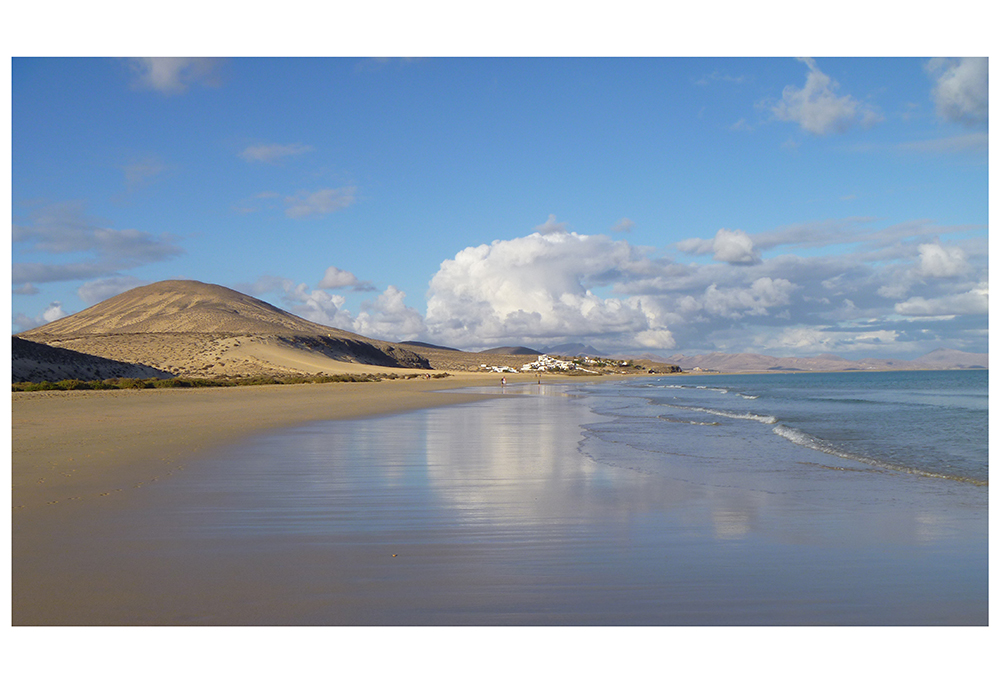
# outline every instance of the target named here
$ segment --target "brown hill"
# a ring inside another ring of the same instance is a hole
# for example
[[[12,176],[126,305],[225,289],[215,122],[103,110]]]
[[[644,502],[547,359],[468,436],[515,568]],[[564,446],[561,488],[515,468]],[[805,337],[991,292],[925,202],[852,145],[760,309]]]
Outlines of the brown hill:
[[[195,376],[277,374],[335,374],[345,371],[345,364],[429,369],[426,359],[410,349],[308,321],[252,297],[221,286],[192,281],[164,281],[125,292],[78,313],[18,335],[23,339],[126,363],[147,365],[169,373]]]

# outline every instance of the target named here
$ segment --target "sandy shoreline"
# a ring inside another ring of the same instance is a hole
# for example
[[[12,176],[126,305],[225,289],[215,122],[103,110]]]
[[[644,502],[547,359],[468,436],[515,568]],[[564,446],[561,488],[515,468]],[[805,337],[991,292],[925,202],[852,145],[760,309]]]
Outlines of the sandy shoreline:
[[[460,373],[450,378],[395,380],[372,383],[336,383],[313,385],[282,385],[221,388],[12,393],[12,509],[17,523],[44,510],[78,508],[85,503],[107,503],[124,492],[151,485],[178,472],[188,458],[257,432],[318,420],[353,419],[473,401],[497,396],[471,393],[443,393],[449,389],[498,385],[497,374]],[[593,381],[601,377],[561,377],[547,381]],[[534,377],[510,375],[507,382],[536,382]]]
[[[958,506],[947,491],[848,468],[832,477],[820,459],[767,455],[768,447],[733,456],[753,440],[741,429],[706,440],[676,434],[651,462],[606,429],[591,397],[619,397],[626,386],[591,387],[570,401],[566,384],[639,378],[632,376],[542,378],[509,376],[504,394],[496,374],[367,383],[13,395],[12,624],[17,625],[470,625],[919,624],[985,623],[984,496]]]

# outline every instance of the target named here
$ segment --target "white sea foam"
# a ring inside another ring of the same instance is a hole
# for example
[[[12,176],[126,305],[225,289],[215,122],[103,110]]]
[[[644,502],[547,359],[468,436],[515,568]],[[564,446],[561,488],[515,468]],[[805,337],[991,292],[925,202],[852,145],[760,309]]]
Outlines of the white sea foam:
[[[988,485],[988,481],[977,478],[931,472],[918,468],[899,465],[839,449],[823,440],[786,425],[777,424],[773,429],[774,433],[798,445],[825,453],[882,469],[886,469],[921,476],[967,482],[977,485]]]
[[[711,414],[729,418],[756,421],[765,424],[775,424],[779,421],[777,417],[769,415],[761,415],[749,412],[743,413],[738,413],[722,410],[698,407],[674,406],[687,409]]]

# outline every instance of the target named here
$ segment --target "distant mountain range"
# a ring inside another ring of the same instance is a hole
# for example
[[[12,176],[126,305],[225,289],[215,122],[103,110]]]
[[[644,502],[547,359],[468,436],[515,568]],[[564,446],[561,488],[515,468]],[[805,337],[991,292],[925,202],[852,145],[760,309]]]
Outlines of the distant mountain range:
[[[577,356],[602,357],[607,357],[607,355],[591,346],[579,343],[567,343],[559,345],[546,347],[542,351],[547,354],[576,357]]]
[[[684,370],[690,371],[696,368],[707,371],[733,372],[796,371],[844,371],[930,369],[988,369],[988,354],[977,354],[947,349],[939,349],[911,361],[868,358],[856,361],[851,361],[832,354],[824,354],[810,358],[778,357],[749,353],[728,354],[720,353],[687,356],[679,354],[666,357],[656,356],[647,356],[650,360],[678,365]]]

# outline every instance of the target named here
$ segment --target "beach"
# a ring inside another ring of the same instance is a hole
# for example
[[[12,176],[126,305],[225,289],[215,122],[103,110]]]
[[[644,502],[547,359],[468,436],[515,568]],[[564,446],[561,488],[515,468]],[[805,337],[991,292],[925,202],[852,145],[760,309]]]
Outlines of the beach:
[[[417,379],[361,384],[25,395],[14,398],[13,624],[138,625],[937,625],[986,623],[986,486],[910,475],[812,450],[774,434],[766,419],[684,424],[655,418],[664,409],[630,399],[630,392],[678,392],[673,379],[535,384],[534,378],[509,376],[504,388],[495,374],[433,380]]]
[[[62,536],[83,520],[125,518],[148,503],[149,494],[172,480],[190,476],[189,467],[224,446],[269,431],[322,420],[349,420],[493,398],[491,394],[449,393],[448,389],[498,386],[498,374],[460,373],[446,378],[426,379],[422,373],[413,378],[369,382],[143,390],[18,392],[12,394],[11,451],[14,623],[62,623],[58,609],[39,621],[34,612],[46,596],[21,592],[21,578],[62,571],[57,558],[65,555]],[[80,552],[99,564],[99,553],[83,537]],[[78,577],[65,575],[54,580],[71,586]],[[535,378],[508,376],[508,382],[536,382]],[[100,527],[90,531],[103,536]]]
[[[165,478],[198,453],[252,433],[315,420],[348,419],[474,400],[476,396],[451,394],[440,391],[459,386],[493,385],[498,378],[474,376],[426,380],[423,376],[407,380],[286,386],[278,385],[215,388],[97,391],[16,392],[12,394],[12,509],[33,514],[44,508],[67,503],[86,504]]]

